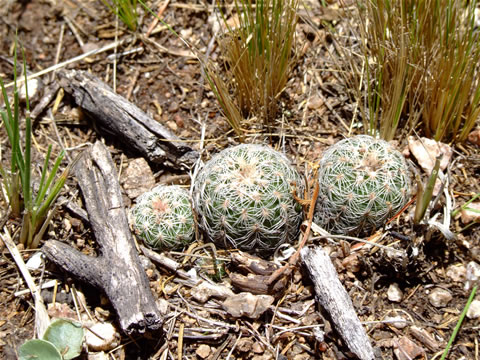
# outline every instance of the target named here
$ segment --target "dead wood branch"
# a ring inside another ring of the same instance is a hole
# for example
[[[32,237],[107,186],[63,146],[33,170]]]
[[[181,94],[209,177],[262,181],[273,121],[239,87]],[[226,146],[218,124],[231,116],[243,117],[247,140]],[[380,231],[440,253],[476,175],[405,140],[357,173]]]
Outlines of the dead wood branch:
[[[314,249],[304,248],[301,251],[301,256],[303,263],[307,269],[311,279],[314,284],[317,300],[330,316],[334,324],[336,329],[351,352],[357,357],[362,360],[371,360],[375,358],[371,344],[365,330],[359,320],[352,303],[351,299],[339,280],[336,270],[332,263],[328,254],[319,247]]]
[[[74,70],[63,70],[59,72],[60,84],[66,91],[73,96],[77,104],[85,110],[95,122],[97,127],[140,153],[151,162],[177,168],[191,167],[199,157],[198,153],[156,121],[152,119],[140,109],[121,96],[113,92],[106,84],[87,72]]]
[[[42,250],[49,259],[81,280],[103,290],[107,296],[118,314],[120,324],[124,332],[128,334],[157,330],[161,328],[163,320],[150,289],[148,280],[140,262],[129,227],[115,167],[108,151],[102,143],[97,142],[86,151],[76,166],[75,171],[85,202],[90,222],[101,251],[101,256],[95,258],[85,255],[65,244],[54,240],[47,241]]]

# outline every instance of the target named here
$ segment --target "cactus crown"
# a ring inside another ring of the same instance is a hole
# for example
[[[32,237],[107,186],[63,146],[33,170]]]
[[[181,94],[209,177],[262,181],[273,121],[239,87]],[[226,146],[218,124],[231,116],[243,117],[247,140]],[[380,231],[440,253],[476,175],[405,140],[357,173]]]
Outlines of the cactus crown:
[[[284,155],[270,148],[259,145],[242,144],[225,150],[213,157],[199,173],[194,190],[194,206],[200,216],[199,224],[211,240],[223,246],[256,251],[261,253],[273,250],[280,244],[293,239],[298,235],[299,225],[302,219],[302,210],[292,195],[292,182],[301,191],[304,187],[303,179]]]
[[[136,234],[149,246],[157,250],[181,248],[193,241],[194,235],[194,218],[189,193],[185,190],[178,186],[170,186],[160,185],[145,193],[138,198],[137,203],[133,208],[131,212],[131,216],[132,224]]]
[[[317,224],[334,233],[350,234],[371,231],[376,228],[383,225],[385,221],[399,211],[407,202],[410,189],[410,185],[407,166],[402,154],[397,151],[388,143],[382,140],[376,140],[366,135],[360,135],[355,137],[343,140],[332,146],[326,151],[320,162],[319,173],[319,186],[320,190],[314,219]]]

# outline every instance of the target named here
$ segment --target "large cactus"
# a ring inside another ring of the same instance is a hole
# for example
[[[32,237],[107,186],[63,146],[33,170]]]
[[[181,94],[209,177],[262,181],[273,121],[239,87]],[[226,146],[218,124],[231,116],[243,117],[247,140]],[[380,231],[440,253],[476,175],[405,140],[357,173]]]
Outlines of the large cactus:
[[[336,234],[355,234],[368,232],[381,226],[404,206],[408,200],[410,185],[407,166],[404,157],[388,143],[382,140],[378,140],[366,135],[360,135],[340,141],[327,149],[320,162],[318,177],[319,183],[319,192],[314,220],[319,225]]]
[[[157,250],[174,249],[183,247],[193,241],[194,235],[194,218],[189,193],[185,190],[178,186],[171,186],[159,185],[150,191],[145,193],[139,197],[136,205],[132,208],[131,215],[131,220],[135,233],[149,246]]]
[[[302,209],[293,196],[294,184],[300,193],[304,190],[304,180],[284,155],[266,146],[243,144],[224,150],[212,158],[199,173],[194,189],[194,206],[199,215],[199,225],[210,239],[219,245],[264,253],[271,251],[284,242],[292,241],[297,237],[302,216]]]

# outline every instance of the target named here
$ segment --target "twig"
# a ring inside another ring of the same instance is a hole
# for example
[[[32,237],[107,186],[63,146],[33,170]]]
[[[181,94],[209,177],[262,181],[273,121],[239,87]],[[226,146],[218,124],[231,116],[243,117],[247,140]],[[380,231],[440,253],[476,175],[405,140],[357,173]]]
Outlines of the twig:
[[[162,6],[159,10],[156,17],[155,17],[153,21],[149,27],[145,35],[145,37],[147,37],[148,38],[159,22],[160,17],[161,17],[167,8],[170,2],[170,0],[165,0],[164,4]]]
[[[105,52],[115,48],[116,47],[131,39],[129,38],[123,39],[116,42],[114,42],[103,47],[99,49],[95,49],[83,54],[78,56],[55,65],[49,67],[36,73],[27,76],[27,81],[41,76],[60,69],[67,66],[71,64],[82,60],[87,57]],[[24,77],[17,79],[17,84],[18,86],[24,82]],[[15,84],[15,82],[12,82],[5,85],[5,88],[9,88]]]
[[[4,227],[4,235],[0,234],[1,239],[7,247],[16,263],[26,282],[28,287],[30,290],[35,303],[35,328],[37,337],[41,338],[42,337],[50,322],[49,316],[39,289],[35,283],[21,255],[11,237],[6,227]]]

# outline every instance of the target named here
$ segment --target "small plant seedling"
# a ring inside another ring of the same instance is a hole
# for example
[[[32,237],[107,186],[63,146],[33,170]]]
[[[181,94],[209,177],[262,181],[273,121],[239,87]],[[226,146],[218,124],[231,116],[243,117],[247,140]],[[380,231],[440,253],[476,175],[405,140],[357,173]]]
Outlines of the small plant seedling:
[[[37,339],[29,340],[22,345],[19,349],[19,360],[25,360],[37,359],[42,360],[69,360],[78,357],[81,353],[84,336],[84,332],[81,324],[71,320],[58,318],[52,321],[45,332],[42,339]]]
[[[113,14],[117,15],[120,20],[132,31],[136,30],[138,25],[138,21],[137,0],[101,0],[109,9]]]
[[[11,210],[13,216],[18,218],[22,216],[22,229],[20,235],[20,242],[29,248],[37,248],[39,243],[48,222],[48,213],[59,194],[67,178],[70,167],[66,168],[58,178],[54,181],[64,155],[63,151],[58,155],[50,172],[48,172],[48,166],[51,158],[52,146],[49,145],[41,173],[38,191],[34,193],[32,186],[32,171],[31,154],[32,128],[26,73],[25,59],[23,65],[25,80],[26,105],[24,146],[22,148],[20,132],[20,110],[19,93],[17,85],[17,43],[14,53],[14,78],[13,105],[9,100],[3,81],[0,78],[0,85],[5,105],[5,110],[0,110],[0,115],[3,121],[11,148],[10,169],[7,170],[0,166],[0,173]]]

